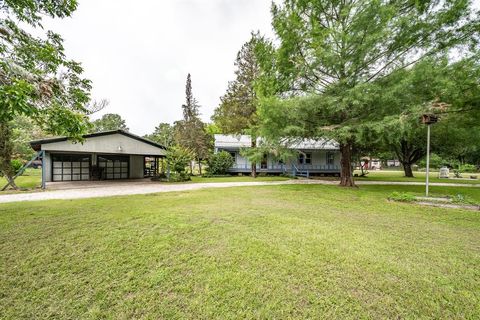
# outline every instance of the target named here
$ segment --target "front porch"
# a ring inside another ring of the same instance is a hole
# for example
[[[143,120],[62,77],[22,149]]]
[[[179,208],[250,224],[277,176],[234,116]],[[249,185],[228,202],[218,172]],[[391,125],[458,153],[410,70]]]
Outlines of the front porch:
[[[340,172],[340,166],[332,164],[328,165],[315,165],[301,164],[303,165],[295,164],[268,164],[262,163],[256,165],[257,172],[262,172],[276,174],[280,174],[284,173],[287,174],[299,172],[308,172],[313,175],[320,174],[335,174]],[[248,163],[241,164],[235,163],[228,171],[232,173],[247,173],[251,171],[251,165]]]

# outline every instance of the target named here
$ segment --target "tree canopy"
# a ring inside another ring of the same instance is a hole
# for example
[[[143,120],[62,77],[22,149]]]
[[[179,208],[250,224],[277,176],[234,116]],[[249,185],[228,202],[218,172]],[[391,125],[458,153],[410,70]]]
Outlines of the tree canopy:
[[[89,127],[88,115],[103,105],[101,104],[91,104],[90,92],[91,84],[89,80],[82,77],[83,70],[80,64],[66,57],[61,36],[48,30],[43,37],[33,36],[19,25],[19,21],[26,23],[35,28],[43,30],[41,23],[43,15],[60,18],[70,16],[78,4],[75,0],[60,1],[6,0],[0,6],[0,133],[0,169],[10,182],[13,171],[10,164],[13,150],[12,137],[12,122],[16,117],[24,116],[30,119],[47,132],[57,135],[64,135],[74,139],[81,139],[82,134],[86,133]]]
[[[280,5],[272,4],[272,22],[279,45],[269,44],[259,51],[262,73],[258,88],[262,96],[261,109],[265,131],[272,135],[287,135],[291,137],[326,137],[339,141],[342,157],[341,185],[353,186],[351,163],[353,146],[365,128],[366,123],[373,122],[379,124],[386,115],[394,113],[388,105],[375,104],[383,80],[398,71],[412,66],[428,57],[443,56],[454,48],[463,56],[467,56],[476,50],[478,35],[478,18],[469,1],[458,0],[446,1],[381,1],[351,0],[347,1],[321,0],[308,1],[300,0],[286,0]]]
[[[174,138],[174,127],[168,123],[160,123],[159,125],[155,127],[155,129],[153,133],[145,136],[145,138],[149,139],[158,143],[162,145],[168,149],[174,146],[175,141]]]
[[[101,118],[96,120],[92,122],[93,128],[92,127],[92,132],[98,132],[116,130],[121,130],[128,131],[129,129],[126,124],[125,120],[118,114],[115,114],[110,113],[103,115]]]
[[[257,60],[256,49],[263,40],[258,34],[252,34],[250,40],[244,44],[238,53],[234,64],[236,68],[235,73],[235,79],[229,82],[226,93],[221,98],[221,103],[215,110],[212,119],[222,132],[226,134],[249,134],[252,138],[252,149],[256,149],[256,141],[258,125],[258,117],[257,113],[258,103],[258,99],[256,87],[256,83],[260,74],[260,66]],[[251,152],[245,155],[251,162],[251,168],[252,176],[256,177],[256,162],[258,157],[250,156]]]

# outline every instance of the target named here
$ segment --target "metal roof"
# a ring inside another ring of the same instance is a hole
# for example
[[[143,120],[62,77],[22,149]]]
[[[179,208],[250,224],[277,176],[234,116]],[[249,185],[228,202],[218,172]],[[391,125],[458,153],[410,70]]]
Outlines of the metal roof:
[[[338,150],[339,148],[338,143],[332,140],[324,139],[297,139],[283,139],[286,146],[291,149],[318,150]],[[240,148],[251,147],[251,137],[248,135],[231,135],[215,134],[215,147],[220,148]],[[257,145],[260,145],[262,140],[261,138],[257,138]]]
[[[131,133],[123,130],[110,130],[112,131],[107,131],[88,134],[81,136],[86,139],[91,138],[102,136],[117,134],[120,134],[128,137],[148,144],[161,149],[166,150],[164,146],[152,141]],[[33,149],[37,151],[40,150],[42,144],[46,144],[58,142],[67,141],[69,137],[55,137],[51,138],[44,139],[31,141],[30,144]]]

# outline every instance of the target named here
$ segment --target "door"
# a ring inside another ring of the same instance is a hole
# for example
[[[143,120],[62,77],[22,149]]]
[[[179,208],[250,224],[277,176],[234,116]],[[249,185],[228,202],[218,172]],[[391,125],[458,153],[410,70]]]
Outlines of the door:
[[[98,155],[97,162],[99,168],[101,172],[101,178],[106,180],[127,179],[129,178],[129,156],[104,155]]]
[[[261,162],[261,169],[267,169],[268,167],[268,158],[266,154],[264,154],[262,159]]]
[[[52,154],[52,181],[86,181],[90,179],[91,156],[82,154]]]

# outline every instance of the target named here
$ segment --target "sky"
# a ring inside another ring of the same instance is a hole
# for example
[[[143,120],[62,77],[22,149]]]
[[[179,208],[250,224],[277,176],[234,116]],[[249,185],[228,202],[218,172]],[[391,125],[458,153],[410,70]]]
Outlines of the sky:
[[[142,135],[153,132],[155,126],[162,122],[172,123],[182,117],[181,105],[185,100],[185,85],[187,74],[191,72],[194,97],[199,101],[201,116],[204,121],[209,121],[227,87],[228,81],[234,80],[234,62],[238,51],[245,42],[249,40],[251,31],[257,30],[271,38],[270,0],[141,0],[137,1],[115,0],[79,0],[79,6],[71,18],[44,20],[43,26],[62,35],[67,56],[82,63],[86,77],[93,81],[92,97],[96,100],[107,99],[110,104],[102,111],[92,116],[93,120],[106,113],[118,113],[124,118],[132,133]]]

